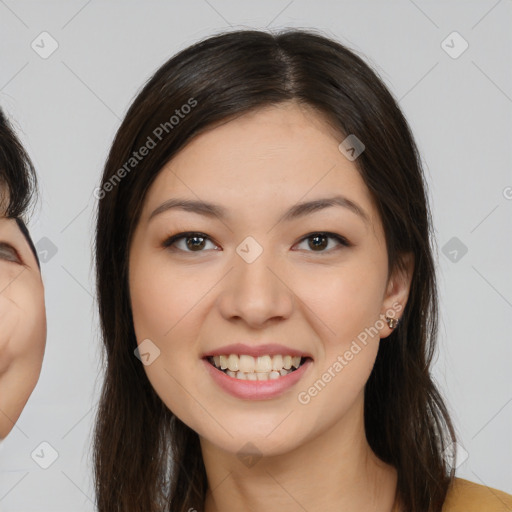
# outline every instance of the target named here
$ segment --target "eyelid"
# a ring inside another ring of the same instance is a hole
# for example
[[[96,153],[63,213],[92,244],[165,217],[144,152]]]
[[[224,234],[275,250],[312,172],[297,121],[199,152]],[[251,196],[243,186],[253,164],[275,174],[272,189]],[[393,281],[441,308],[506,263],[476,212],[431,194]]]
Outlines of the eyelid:
[[[10,244],[6,242],[0,241],[0,259],[20,264],[23,264],[23,262],[19,255],[18,251]],[[5,257],[5,252],[11,252],[11,254],[14,254],[14,257]]]

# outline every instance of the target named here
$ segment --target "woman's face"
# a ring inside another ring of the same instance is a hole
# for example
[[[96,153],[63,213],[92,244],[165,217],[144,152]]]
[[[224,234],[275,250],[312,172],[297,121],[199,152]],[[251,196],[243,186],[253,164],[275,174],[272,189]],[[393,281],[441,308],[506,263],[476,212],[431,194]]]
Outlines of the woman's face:
[[[46,340],[46,318],[44,300],[44,290],[40,272],[34,255],[27,240],[14,219],[0,217],[0,438],[6,437],[19,417],[39,378]]]
[[[392,332],[382,318],[386,314],[397,317],[407,298],[408,281],[393,275],[388,282],[388,264],[383,227],[368,190],[355,165],[337,148],[342,141],[314,112],[288,103],[244,115],[197,136],[165,166],[149,189],[130,249],[129,283],[135,331],[141,359],[150,382],[167,407],[206,441],[227,452],[237,453],[250,441],[261,454],[274,455],[286,452],[331,429],[361,425],[364,386],[372,370],[380,340]],[[210,209],[171,208],[169,201],[177,199],[213,203],[223,212],[212,214]],[[340,197],[338,205],[300,207],[302,203]],[[170,246],[169,237],[184,232],[197,232],[196,237],[179,238]],[[304,364],[289,374],[291,360],[287,356],[294,356]],[[214,367],[212,363],[231,367],[230,375]],[[226,347],[239,343],[246,347]]]

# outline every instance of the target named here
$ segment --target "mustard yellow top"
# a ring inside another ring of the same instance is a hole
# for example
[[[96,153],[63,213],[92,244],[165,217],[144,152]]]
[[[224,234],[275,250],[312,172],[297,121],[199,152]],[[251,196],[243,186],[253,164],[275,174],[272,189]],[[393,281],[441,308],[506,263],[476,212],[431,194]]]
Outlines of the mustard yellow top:
[[[467,480],[455,478],[454,482],[449,491],[443,507],[442,512],[512,512],[512,495],[496,489],[477,484]]]
[[[512,512],[512,495],[506,493],[501,491],[460,478],[455,478],[452,485],[449,490],[441,512]],[[400,508],[395,504],[392,512],[400,512]]]

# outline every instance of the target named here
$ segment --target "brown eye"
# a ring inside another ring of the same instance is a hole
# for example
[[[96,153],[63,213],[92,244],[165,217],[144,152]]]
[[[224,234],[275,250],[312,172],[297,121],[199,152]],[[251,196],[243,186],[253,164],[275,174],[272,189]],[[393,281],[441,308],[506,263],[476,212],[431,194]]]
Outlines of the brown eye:
[[[10,245],[4,242],[0,242],[0,259],[20,264],[22,263],[20,259],[16,250]]]
[[[191,236],[193,237],[188,237],[185,239],[186,241],[187,248],[193,251],[202,249],[205,245],[205,239],[204,237],[196,236]]]
[[[187,232],[183,233],[180,233],[169,238],[162,245],[170,250],[181,251],[187,253],[202,252],[208,242],[215,246],[209,237],[203,233],[195,232]],[[185,242],[184,248],[179,247],[179,243],[183,241]]]
[[[334,233],[326,232],[317,232],[304,236],[300,243],[306,242],[309,249],[307,252],[325,253],[329,253],[344,246],[349,248],[351,244],[343,237]],[[335,241],[334,246],[328,250],[324,250],[329,246],[329,240]]]
[[[318,234],[320,235],[315,235],[311,237],[310,236],[308,240],[310,241],[309,247],[315,250],[319,249],[320,250],[325,249],[328,245],[328,241],[329,237],[323,234]]]

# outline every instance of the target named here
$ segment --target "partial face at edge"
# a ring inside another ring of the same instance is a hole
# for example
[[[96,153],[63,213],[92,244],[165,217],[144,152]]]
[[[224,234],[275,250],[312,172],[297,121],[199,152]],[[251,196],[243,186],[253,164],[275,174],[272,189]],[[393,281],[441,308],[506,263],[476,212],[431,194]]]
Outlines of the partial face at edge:
[[[387,254],[383,228],[372,198],[354,163],[346,159],[338,148],[341,140],[317,114],[291,103],[252,112],[197,136],[164,167],[148,192],[130,250],[129,281],[135,332],[138,344],[149,338],[157,356],[145,369],[152,386],[170,410],[212,445],[234,454],[250,440],[264,454],[275,455],[293,449],[331,429],[357,422],[362,408],[364,387],[373,366],[380,340],[392,332],[381,318],[397,304],[401,310],[406,301],[410,281],[393,276],[388,281]],[[278,396],[266,400],[241,399],[219,388],[202,356],[232,342],[255,346],[275,342],[311,355],[312,360],[300,380]],[[279,220],[295,204],[340,195],[357,205],[363,216],[344,206],[326,207],[295,218]],[[215,202],[227,210],[224,219],[177,209],[159,209],[168,199],[177,198]],[[333,369],[340,357],[354,349],[353,340],[372,326],[378,329],[338,373]],[[249,250],[262,249],[261,254],[251,263],[241,257],[247,236],[256,242]],[[311,397],[309,390],[330,368],[335,375],[320,392]],[[167,246],[169,236],[189,231],[202,233],[203,239],[182,238]],[[348,246],[332,237],[314,239],[314,234],[326,232],[341,236]]]
[[[18,419],[39,378],[44,352],[46,337],[46,318],[44,298],[44,289],[39,268],[28,242],[14,219],[9,219],[2,216],[0,220],[0,439],[5,438]]]

